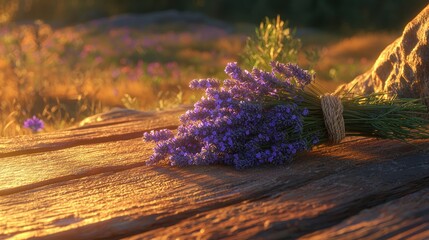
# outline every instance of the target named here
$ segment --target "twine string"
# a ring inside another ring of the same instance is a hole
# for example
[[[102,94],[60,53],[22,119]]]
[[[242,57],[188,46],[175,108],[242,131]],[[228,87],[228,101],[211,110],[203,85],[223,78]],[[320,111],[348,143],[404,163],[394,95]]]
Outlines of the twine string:
[[[345,137],[345,127],[343,115],[343,107],[341,101],[337,96],[331,94],[327,94],[321,97],[321,107],[323,112],[325,125],[328,133],[328,137],[331,144],[337,144],[341,142]]]

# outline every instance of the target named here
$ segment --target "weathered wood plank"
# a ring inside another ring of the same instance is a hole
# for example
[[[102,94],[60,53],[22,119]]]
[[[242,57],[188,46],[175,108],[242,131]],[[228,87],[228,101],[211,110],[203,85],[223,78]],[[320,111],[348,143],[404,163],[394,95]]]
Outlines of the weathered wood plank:
[[[429,187],[423,190],[415,193],[373,208],[366,209],[354,216],[330,228],[307,235],[302,237],[302,239],[383,239],[391,238],[396,239],[429,239]]]
[[[237,237],[244,238],[269,239],[282,239],[295,238],[316,230],[328,227],[356,214],[363,209],[378,205],[390,200],[398,198],[419,190],[429,187],[429,156],[427,154],[399,158],[395,160],[361,166],[354,169],[334,174],[294,189],[285,189],[279,186],[277,192],[263,195],[256,199],[252,199],[225,207],[200,213],[174,225],[155,229],[149,232],[142,228],[142,233],[129,239],[149,239],[161,236],[165,239],[188,238],[233,239]]]
[[[154,129],[166,128],[175,129],[179,122],[178,118],[184,111],[184,109],[173,110],[157,113],[151,113],[137,112],[122,118],[118,118],[111,120],[100,122],[78,128],[42,134],[20,136],[12,138],[0,138],[0,159],[6,157],[51,151],[83,145],[139,138],[142,136],[143,132]]]
[[[54,183],[88,176],[106,172],[122,170],[140,166],[144,166],[152,151],[153,144],[144,144],[141,138],[88,145],[84,145],[53,151],[16,156],[0,159],[0,196],[34,188]]]
[[[80,238],[113,237],[122,237],[144,232],[140,237],[169,236],[169,237],[190,236],[205,226],[204,236],[213,237],[226,237],[238,234],[243,237],[284,236],[291,233],[301,235],[314,226],[325,226],[321,223],[337,223],[352,210],[372,206],[391,197],[395,198],[412,191],[410,184],[414,181],[425,186],[429,166],[427,154],[422,153],[410,159],[402,157],[393,161],[389,152],[377,151],[372,142],[365,144],[365,140],[355,140],[360,144],[350,143],[348,153],[339,153],[348,143],[331,148],[332,153],[320,155],[317,151],[303,155],[289,166],[263,167],[240,172],[227,167],[212,166],[208,167],[174,168],[168,167],[138,167],[121,171],[116,171],[51,184],[31,190],[0,196],[0,237],[26,238],[38,236],[55,239],[67,237]],[[283,227],[297,225],[288,232],[282,232]],[[356,156],[351,156],[352,150],[356,150]],[[368,151],[360,152],[366,146]],[[344,158],[334,156],[344,154]]]

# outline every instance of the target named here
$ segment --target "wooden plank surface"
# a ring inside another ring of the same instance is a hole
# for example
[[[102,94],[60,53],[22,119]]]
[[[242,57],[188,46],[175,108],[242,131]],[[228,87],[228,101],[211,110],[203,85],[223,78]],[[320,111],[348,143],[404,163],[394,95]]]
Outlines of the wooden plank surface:
[[[66,131],[64,135],[60,132],[13,139],[0,139],[0,164],[0,238],[23,239],[33,237],[52,239],[65,238],[109,238],[128,237],[133,239],[158,237],[171,238],[192,236],[206,238],[230,237],[277,238],[297,237],[338,236],[342,223],[350,219],[350,227],[366,219],[358,216],[361,210],[380,207],[380,217],[383,212],[383,205],[398,201],[399,211],[412,207],[398,200],[413,193],[426,194],[429,182],[429,141],[414,141],[414,146],[394,141],[359,138],[348,139],[342,144],[335,146],[323,146],[298,156],[292,164],[284,166],[267,166],[241,171],[219,166],[176,168],[165,166],[146,167],[144,162],[151,153],[152,145],[143,143],[141,139],[142,132],[165,127],[175,128],[178,122],[177,118],[184,110],[156,114],[132,113]],[[413,236],[419,237],[428,235],[417,229]],[[424,209],[419,214],[427,221],[428,211]]]
[[[92,123],[82,127],[42,134],[18,136],[13,138],[0,138],[0,159],[5,157],[52,151],[76,146],[100,143],[132,139],[141,137],[143,132],[154,129],[164,128],[175,129],[179,123],[178,118],[185,110],[182,109],[158,113],[132,112],[125,116],[100,122],[96,122],[96,117]]]
[[[278,184],[276,190],[256,198],[218,209],[213,210],[199,214],[172,226],[145,232],[130,239],[151,239],[158,236],[163,236],[167,239],[185,238],[189,236],[196,237],[207,237],[213,239],[232,239],[236,236],[243,238],[274,239],[297,238],[309,232],[328,227],[356,214],[363,209],[383,203],[389,200],[404,196],[417,190],[429,187],[429,180],[427,176],[429,169],[428,155],[395,159],[394,164],[386,162],[360,166],[350,170],[344,171],[310,182],[298,188],[284,188]]]
[[[365,238],[370,239],[385,239],[389,238],[393,239],[428,239],[429,233],[429,187],[420,191],[375,207],[364,210],[358,214],[330,228],[302,237],[302,239],[361,239]]]

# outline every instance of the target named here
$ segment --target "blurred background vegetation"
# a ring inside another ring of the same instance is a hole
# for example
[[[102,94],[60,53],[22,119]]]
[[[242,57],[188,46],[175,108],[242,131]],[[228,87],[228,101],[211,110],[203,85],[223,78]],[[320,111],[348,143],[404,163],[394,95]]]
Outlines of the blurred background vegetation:
[[[214,18],[220,19],[230,22],[244,22],[257,24],[266,16],[274,17],[278,14],[287,19],[295,27],[308,27],[347,33],[365,30],[399,30],[427,4],[426,0],[314,0],[217,0],[121,0],[87,0],[83,1],[49,0],[0,0],[0,8],[8,8],[15,11],[5,11],[10,16],[1,16],[3,22],[7,19],[15,21],[28,21],[39,19],[52,24],[61,25],[73,24],[103,17],[107,17],[127,13],[144,13],[174,9],[182,11],[197,11]]]
[[[35,115],[45,122],[44,132],[74,126],[87,117],[117,107],[122,107],[147,111],[161,110],[195,102],[202,93],[189,90],[188,84],[192,79],[212,77],[225,79],[224,68],[227,62],[236,61],[248,68],[256,65],[263,68],[274,58],[280,61],[293,61],[305,68],[316,72],[316,79],[328,91],[333,91],[339,84],[347,82],[370,68],[382,50],[399,36],[403,28],[427,3],[423,0],[269,0],[75,0],[0,0],[0,87],[0,136],[10,136],[33,133],[23,127],[23,122]]]

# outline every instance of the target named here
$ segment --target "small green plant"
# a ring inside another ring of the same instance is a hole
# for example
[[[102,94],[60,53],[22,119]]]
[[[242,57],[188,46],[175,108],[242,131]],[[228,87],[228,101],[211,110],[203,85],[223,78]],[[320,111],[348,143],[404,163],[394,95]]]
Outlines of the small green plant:
[[[298,63],[299,60],[304,61],[300,64],[306,67],[312,73],[314,73],[314,68],[319,59],[319,52],[314,49],[308,50],[310,49],[303,50],[301,39],[296,37],[296,30],[288,27],[288,23],[282,20],[279,15],[274,19],[270,19],[266,17],[265,21],[261,22],[259,28],[256,28],[254,37],[249,37],[247,40],[246,45],[240,57],[242,65],[249,69],[256,68],[267,70],[271,69],[270,62],[275,61],[286,63]],[[302,53],[304,58],[300,59],[299,53]]]
[[[296,63],[298,59],[298,54],[303,46],[300,39],[295,37],[296,30],[289,28],[287,22],[283,22],[278,14],[276,18],[271,20],[266,16],[265,22],[261,22],[259,28],[256,28],[256,34],[253,38],[249,37],[241,57],[242,62],[244,66],[250,68],[257,67],[266,70],[270,70],[270,61],[277,61],[285,63],[288,62],[292,62]]]

